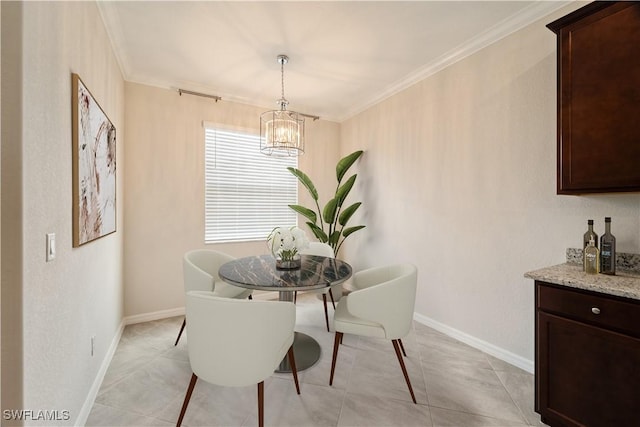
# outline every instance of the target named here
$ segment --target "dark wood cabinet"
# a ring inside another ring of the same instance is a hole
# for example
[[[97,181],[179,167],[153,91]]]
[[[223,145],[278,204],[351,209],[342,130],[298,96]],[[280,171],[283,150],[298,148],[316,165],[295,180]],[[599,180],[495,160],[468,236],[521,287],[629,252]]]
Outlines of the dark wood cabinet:
[[[558,108],[557,194],[576,194],[610,192],[640,191],[640,2],[602,2],[598,1],[581,8],[546,26],[557,34]]]
[[[541,415],[542,421],[551,426],[624,427],[629,426],[640,426],[640,301],[559,286],[536,280],[535,284],[536,306],[536,318],[535,409]]]

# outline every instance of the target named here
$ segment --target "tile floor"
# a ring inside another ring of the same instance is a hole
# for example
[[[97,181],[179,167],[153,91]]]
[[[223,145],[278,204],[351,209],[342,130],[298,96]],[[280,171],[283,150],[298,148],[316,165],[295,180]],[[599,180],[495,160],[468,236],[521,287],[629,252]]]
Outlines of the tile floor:
[[[541,426],[540,417],[533,410],[533,379],[532,375],[416,322],[411,332],[403,341],[408,356],[405,360],[418,404],[413,404],[390,341],[345,336],[338,357],[334,386],[328,386],[334,333],[326,332],[322,303],[314,294],[302,294],[298,296],[296,329],[312,336],[321,343],[322,353],[320,361],[313,367],[300,373],[301,395],[296,394],[291,374],[275,374],[265,382],[265,425],[302,427],[325,426],[391,426],[482,427]],[[176,317],[133,325],[126,327],[88,419],[87,426],[156,426],[175,425],[191,374],[186,344],[188,337],[184,334],[177,348],[173,345],[183,318]],[[257,394],[255,386],[243,388],[223,388],[198,381],[182,425],[189,426],[257,426]]]

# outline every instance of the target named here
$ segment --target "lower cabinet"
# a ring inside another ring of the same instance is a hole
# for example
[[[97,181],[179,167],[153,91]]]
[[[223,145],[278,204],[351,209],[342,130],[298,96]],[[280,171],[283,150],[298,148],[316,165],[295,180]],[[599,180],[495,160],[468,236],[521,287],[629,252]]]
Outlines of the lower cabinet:
[[[554,426],[620,427],[629,426],[640,426],[640,301],[615,297],[608,295],[574,289],[536,281],[536,321],[535,408],[545,423]]]

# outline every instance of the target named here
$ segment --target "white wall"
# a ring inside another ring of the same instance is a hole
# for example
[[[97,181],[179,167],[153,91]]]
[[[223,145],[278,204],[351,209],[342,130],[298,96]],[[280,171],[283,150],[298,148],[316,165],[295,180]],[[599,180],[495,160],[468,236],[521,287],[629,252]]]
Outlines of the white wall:
[[[363,199],[364,219],[369,231],[358,233],[347,248],[356,268],[401,261],[411,261],[419,267],[419,286],[416,305],[418,317],[503,350],[532,369],[534,343],[533,283],[522,276],[526,271],[564,262],[566,247],[579,247],[588,217],[595,220],[598,234],[603,232],[605,216],[611,216],[619,251],[640,253],[640,196],[636,194],[573,196],[556,196],[556,37],[545,25],[576,7],[569,7],[507,37],[343,123],[341,130],[341,152],[345,153],[358,148],[367,150],[359,165],[361,180],[356,197]]]
[[[224,101],[216,102],[211,99],[188,95],[180,96],[177,92],[133,83],[126,83],[126,141],[126,176],[127,188],[125,196],[125,316],[129,317],[128,321],[138,321],[161,316],[180,313],[184,306],[184,295],[182,273],[182,255],[189,250],[207,247],[225,252],[237,257],[263,253],[267,253],[266,242],[204,245],[204,136],[203,121],[259,131],[259,116],[263,109],[252,106]],[[335,165],[338,159],[339,126],[333,122],[307,120],[307,151],[299,160],[299,168],[311,176],[322,194],[334,191]],[[308,203],[302,188],[299,198],[304,205]]]
[[[124,83],[95,2],[24,2],[22,21],[13,23],[13,36],[22,41],[20,56],[22,73],[14,83],[21,85],[18,102],[22,104],[20,127],[13,158],[3,158],[3,163],[16,163],[11,169],[19,175],[2,182],[3,203],[6,189],[14,193],[13,200],[21,204],[20,216],[9,226],[17,228],[13,237],[18,253],[13,254],[21,270],[11,276],[21,281],[11,284],[22,291],[22,346],[23,405],[25,409],[70,411],[70,421],[49,421],[48,425],[71,425],[77,420],[112,340],[117,336],[122,321],[123,170],[124,136]],[[117,152],[118,232],[78,248],[72,248],[71,73],[78,73],[118,130]],[[52,262],[45,262],[45,233],[56,232],[58,257]],[[96,336],[95,356],[90,356],[90,338]],[[42,425],[42,421],[28,421],[24,423]],[[3,234],[3,254],[6,254],[5,238]],[[3,214],[3,230],[7,229],[5,219]]]

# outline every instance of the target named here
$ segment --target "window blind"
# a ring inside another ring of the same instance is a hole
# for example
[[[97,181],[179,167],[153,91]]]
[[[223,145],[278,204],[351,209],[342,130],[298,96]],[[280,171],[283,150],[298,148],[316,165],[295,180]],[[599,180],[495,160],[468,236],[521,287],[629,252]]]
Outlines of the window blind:
[[[282,226],[289,227],[297,225],[297,214],[287,206],[290,204],[297,204],[298,192],[297,178],[288,171],[287,167],[297,167],[297,157],[278,158],[266,156],[260,152],[260,136],[251,133],[205,126],[205,243],[265,240],[274,227]]]

